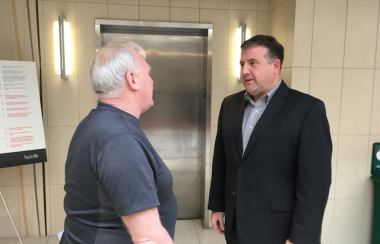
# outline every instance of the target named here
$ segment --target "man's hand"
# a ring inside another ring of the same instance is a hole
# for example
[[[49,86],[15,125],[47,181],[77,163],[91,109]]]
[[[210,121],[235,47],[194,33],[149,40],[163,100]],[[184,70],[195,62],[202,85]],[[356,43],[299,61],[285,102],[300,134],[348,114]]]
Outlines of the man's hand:
[[[223,217],[224,217],[224,212],[222,212],[212,211],[211,215],[210,220],[212,223],[214,230],[218,233],[222,235],[224,234],[225,229]]]
[[[285,244],[295,244],[291,242],[290,243],[289,239],[288,239]]]

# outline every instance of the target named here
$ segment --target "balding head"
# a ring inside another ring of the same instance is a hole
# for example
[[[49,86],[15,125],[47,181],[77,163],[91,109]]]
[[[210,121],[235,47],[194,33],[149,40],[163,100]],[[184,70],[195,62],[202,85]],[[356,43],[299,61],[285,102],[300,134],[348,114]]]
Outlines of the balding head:
[[[140,67],[138,59],[138,55],[142,56],[144,59],[146,58],[144,50],[138,45],[132,42],[128,42],[124,40],[120,40],[118,41],[110,42],[98,52],[92,63],[90,71],[91,81],[94,91],[97,95],[98,99],[103,98],[114,98],[120,95],[124,89],[126,76],[127,72],[131,71],[137,74],[140,70]]]

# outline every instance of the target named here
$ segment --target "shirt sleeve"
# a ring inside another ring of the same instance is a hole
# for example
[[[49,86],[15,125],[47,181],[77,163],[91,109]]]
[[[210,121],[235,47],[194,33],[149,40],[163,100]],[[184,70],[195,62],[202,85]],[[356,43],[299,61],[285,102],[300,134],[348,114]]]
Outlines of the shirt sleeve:
[[[98,175],[99,183],[106,191],[113,205],[118,216],[123,216],[160,205],[157,194],[156,179],[156,174],[157,164],[153,155],[142,140],[137,136],[133,134],[124,134],[118,136],[110,141],[104,146],[99,155],[96,166],[96,171]]]
[[[289,238],[292,243],[319,243],[324,212],[328,199],[330,184],[331,186],[331,167],[332,145],[330,131],[325,108],[324,103],[318,100],[311,108],[304,122],[299,139],[297,166],[297,175],[296,200],[291,230]]]

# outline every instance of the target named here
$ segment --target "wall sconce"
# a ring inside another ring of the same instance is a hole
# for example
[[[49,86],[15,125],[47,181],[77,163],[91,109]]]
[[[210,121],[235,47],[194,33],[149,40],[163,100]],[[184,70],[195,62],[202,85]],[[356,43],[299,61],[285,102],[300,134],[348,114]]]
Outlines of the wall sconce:
[[[250,29],[247,29],[246,27],[246,23],[244,23],[239,27],[241,28],[237,28],[236,33],[236,38],[235,57],[235,77],[238,78],[239,82],[241,80],[240,73],[240,57],[241,51],[240,47],[242,43],[250,37]]]
[[[54,28],[55,50],[55,65],[56,73],[61,75],[61,79],[66,80],[72,72],[71,53],[71,38],[70,27],[69,23],[65,21],[65,17],[61,16],[58,16],[58,22],[54,22]]]

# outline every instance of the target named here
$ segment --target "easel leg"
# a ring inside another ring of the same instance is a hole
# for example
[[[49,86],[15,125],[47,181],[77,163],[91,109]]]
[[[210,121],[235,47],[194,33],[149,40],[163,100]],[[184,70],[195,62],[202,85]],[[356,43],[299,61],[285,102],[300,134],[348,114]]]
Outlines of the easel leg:
[[[39,215],[38,200],[37,186],[36,173],[36,169],[35,164],[33,164],[34,178],[35,195],[36,203],[37,218],[38,224],[39,236],[41,236],[40,225]]]
[[[25,194],[24,189],[23,174],[23,170],[22,166],[18,166],[19,174],[20,191],[23,214],[24,224],[25,225],[26,237],[29,237],[29,233],[27,217],[26,209]]]
[[[44,214],[45,230],[45,236],[47,236],[47,218],[46,201],[46,186],[45,169],[45,162],[42,162],[42,168],[43,184],[43,193],[44,205],[43,203],[44,209]]]
[[[13,219],[6,203],[1,191],[0,190],[0,195],[4,203],[6,209],[8,213],[14,228],[16,232],[18,237],[21,244],[23,244],[22,240],[21,239],[18,231],[14,223]]]

